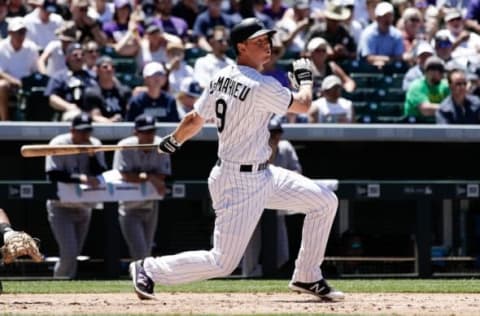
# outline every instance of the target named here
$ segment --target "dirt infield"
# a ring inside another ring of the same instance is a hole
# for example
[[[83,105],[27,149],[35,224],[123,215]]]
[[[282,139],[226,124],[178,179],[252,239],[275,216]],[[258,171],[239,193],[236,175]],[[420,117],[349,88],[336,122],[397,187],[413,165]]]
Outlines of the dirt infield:
[[[11,314],[59,315],[72,314],[113,314],[117,315],[126,314],[186,314],[190,315],[201,314],[216,314],[220,315],[237,314],[278,314],[282,313],[295,314],[303,314],[321,313],[351,315],[471,315],[480,315],[480,294],[397,294],[393,293],[379,294],[371,294],[357,293],[349,294],[345,302],[338,303],[320,302],[313,297],[291,293],[214,293],[203,294],[193,293],[158,293],[158,301],[141,301],[133,294],[119,293],[117,294],[0,294],[0,314],[6,313]]]

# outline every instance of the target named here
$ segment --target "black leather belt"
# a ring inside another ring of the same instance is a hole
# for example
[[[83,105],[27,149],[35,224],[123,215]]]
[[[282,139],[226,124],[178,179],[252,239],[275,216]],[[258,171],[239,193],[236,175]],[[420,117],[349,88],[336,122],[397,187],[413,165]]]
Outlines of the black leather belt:
[[[239,170],[241,172],[250,172],[254,171],[254,166],[256,165],[251,165],[241,164]],[[255,171],[258,171],[266,169],[268,166],[268,162],[263,162],[265,163],[261,163],[258,165],[258,169]],[[221,166],[221,161],[219,158],[216,163],[217,166]]]

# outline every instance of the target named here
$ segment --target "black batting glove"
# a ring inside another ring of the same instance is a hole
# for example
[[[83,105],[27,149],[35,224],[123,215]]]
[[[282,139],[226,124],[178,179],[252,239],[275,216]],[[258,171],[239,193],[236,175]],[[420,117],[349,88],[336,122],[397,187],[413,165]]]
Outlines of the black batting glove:
[[[181,144],[176,141],[172,134],[165,136],[160,143],[158,147],[159,147],[159,151],[165,153],[172,154],[178,150],[180,148]]]

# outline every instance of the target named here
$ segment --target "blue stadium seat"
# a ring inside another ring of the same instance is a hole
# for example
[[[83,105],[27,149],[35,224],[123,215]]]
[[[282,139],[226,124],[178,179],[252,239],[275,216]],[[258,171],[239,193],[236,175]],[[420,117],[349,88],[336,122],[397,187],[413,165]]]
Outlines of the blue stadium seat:
[[[49,104],[49,98],[43,95],[49,81],[49,76],[37,72],[29,76],[22,78],[22,87],[19,93],[19,107],[23,115],[23,119],[27,121],[52,121],[55,116],[55,111]]]

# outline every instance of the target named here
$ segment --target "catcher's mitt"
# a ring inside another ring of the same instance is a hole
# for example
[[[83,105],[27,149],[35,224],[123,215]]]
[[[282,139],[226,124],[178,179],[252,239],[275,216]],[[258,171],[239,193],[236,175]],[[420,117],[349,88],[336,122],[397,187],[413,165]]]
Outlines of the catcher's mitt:
[[[43,260],[43,257],[39,250],[36,240],[28,234],[24,232],[16,231],[10,231],[5,234],[4,239],[4,246],[0,248],[4,263],[8,264],[12,262],[17,258],[23,256],[28,256],[32,258],[34,262],[39,262]]]

